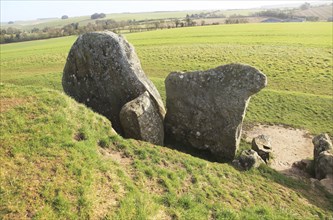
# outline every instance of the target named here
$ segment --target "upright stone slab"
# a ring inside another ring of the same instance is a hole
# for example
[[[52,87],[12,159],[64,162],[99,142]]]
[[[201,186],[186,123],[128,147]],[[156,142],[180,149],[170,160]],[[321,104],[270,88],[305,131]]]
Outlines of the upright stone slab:
[[[315,177],[320,180],[326,178],[333,178],[333,153],[329,150],[325,151],[322,151],[318,156],[315,161],[314,167],[315,171]]]
[[[120,112],[120,121],[125,134],[123,135],[127,138],[133,138],[139,140],[143,140],[155,144],[159,145],[163,145],[164,138],[164,134],[163,119],[159,114],[156,109],[155,103],[152,101],[148,92],[145,93],[133,100],[125,104],[122,108]]]
[[[324,133],[316,136],[312,139],[312,142],[314,146],[314,160],[316,161],[320,153],[324,151],[331,150],[332,150],[332,143],[328,134]]]
[[[261,158],[267,163],[270,160],[272,151],[272,147],[271,145],[269,136],[264,135],[260,135],[252,139],[252,150],[256,151]]]
[[[165,81],[167,101],[166,99],[167,111],[165,122],[166,142],[170,144],[174,144],[201,149],[209,149],[219,160],[232,160],[239,144],[243,120],[250,96],[258,92],[267,85],[266,76],[258,70],[251,66],[239,64],[229,64],[205,71],[198,71],[186,73],[175,72],[169,74]]]
[[[315,177],[320,180],[322,179],[329,178],[333,179],[333,153],[332,142],[328,134],[321,134],[316,136],[315,136],[312,141],[314,145],[314,165]]]
[[[63,74],[62,83],[65,92],[79,102],[83,103],[97,112],[107,117],[112,123],[113,128],[120,134],[124,133],[120,124],[119,115],[120,111],[124,104],[138,97],[146,91],[148,92],[156,104],[157,110],[161,117],[164,117],[165,111],[161,98],[157,90],[151,81],[146,76],[141,67],[140,62],[133,48],[123,37],[111,32],[94,32],[81,35],[73,45],[69,53]]]

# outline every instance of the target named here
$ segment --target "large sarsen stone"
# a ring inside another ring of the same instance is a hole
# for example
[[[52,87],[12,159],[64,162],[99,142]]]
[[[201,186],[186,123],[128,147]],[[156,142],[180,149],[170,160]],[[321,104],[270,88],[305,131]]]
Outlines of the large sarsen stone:
[[[201,149],[208,149],[220,160],[232,160],[239,144],[243,118],[251,95],[256,93],[266,86],[267,82],[266,76],[258,70],[251,66],[239,64],[229,64],[205,71],[198,71],[186,73],[175,72],[169,74],[165,81],[167,98],[166,102],[167,108],[167,112],[165,120],[165,128],[166,136],[165,141],[170,144],[174,144]]]
[[[151,81],[146,76],[141,67],[140,62],[133,48],[123,37],[111,32],[94,32],[84,34],[79,37],[73,45],[69,53],[63,74],[62,83],[65,92],[79,102],[83,103],[97,112],[107,117],[112,123],[113,128],[120,134],[124,133],[120,124],[119,113],[124,104],[136,98],[147,91],[156,104],[158,113],[164,119],[165,111],[160,95]]]

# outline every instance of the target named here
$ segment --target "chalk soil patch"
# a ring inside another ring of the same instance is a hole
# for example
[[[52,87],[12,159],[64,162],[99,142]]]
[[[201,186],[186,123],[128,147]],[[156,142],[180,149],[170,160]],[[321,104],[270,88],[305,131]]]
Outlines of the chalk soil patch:
[[[313,147],[312,140],[313,136],[310,135],[307,131],[284,126],[280,125],[260,125],[262,124],[243,129],[243,137],[247,142],[251,143],[252,139],[257,136],[261,134],[267,135],[271,138],[271,142],[273,153],[273,159],[270,165],[271,167],[280,172],[290,176],[305,176],[307,175],[291,165],[295,162],[304,159],[313,159]]]

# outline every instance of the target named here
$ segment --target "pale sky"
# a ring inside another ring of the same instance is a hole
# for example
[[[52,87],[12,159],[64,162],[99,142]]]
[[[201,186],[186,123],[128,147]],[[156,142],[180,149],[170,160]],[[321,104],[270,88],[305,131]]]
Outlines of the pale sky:
[[[249,1],[251,0],[243,1],[226,1],[222,0],[218,1],[176,1],[172,0],[164,1],[116,1],[104,1],[100,0],[96,1],[91,1],[87,0],[83,1],[64,1],[50,0],[46,1],[38,0],[33,1],[23,0],[19,1],[11,0],[0,0],[1,4],[1,22],[24,20],[34,20],[38,18],[47,18],[60,17],[63,15],[67,15],[71,17],[86,15],[90,15],[96,12],[99,13],[105,13],[138,12],[161,11],[201,10],[237,9],[255,8],[272,5],[301,4],[306,1],[301,0],[295,1],[286,0],[278,1]],[[311,3],[331,3],[332,1],[326,1],[319,0],[315,1],[307,1]]]

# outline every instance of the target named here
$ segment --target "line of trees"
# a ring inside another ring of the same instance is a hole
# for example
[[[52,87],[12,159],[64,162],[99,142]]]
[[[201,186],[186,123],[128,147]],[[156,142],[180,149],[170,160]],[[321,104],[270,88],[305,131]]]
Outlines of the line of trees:
[[[29,31],[27,31],[11,27],[5,28],[1,28],[0,35],[0,44],[7,43],[18,42],[52,38],[82,34],[87,32],[98,31],[107,30],[105,29],[111,30],[114,32],[119,32],[123,28],[129,25],[131,21],[123,21],[117,22],[113,20],[106,20],[104,21],[96,21],[95,24],[89,23],[87,25],[81,26],[77,23],[73,23],[66,25],[61,28],[55,28],[47,27],[40,29],[36,27]]]
[[[267,10],[258,12],[253,14],[253,16],[262,17],[272,17],[282,19],[304,19],[307,21],[319,21],[319,17],[315,16],[295,16],[294,14],[295,10],[294,9],[288,10],[282,10],[276,9],[274,10]],[[303,8],[301,9],[304,10],[310,7],[310,5],[309,3],[305,3],[299,8]]]
[[[102,13],[93,13],[95,14],[91,15],[91,19],[95,19],[104,18],[106,17],[106,14]]]
[[[220,11],[215,11],[211,12],[203,12],[195,14],[192,14],[188,16],[192,19],[210,18],[225,18],[227,17],[223,14],[222,14],[217,13]]]
[[[140,21],[133,20],[121,21],[116,21],[112,19],[98,20],[100,18],[105,18],[105,13],[96,13],[90,16],[93,19],[97,19],[94,23],[89,23],[86,25],[82,26],[78,23],[72,23],[59,28],[46,27],[41,29],[35,27],[31,30],[27,31],[11,27],[0,29],[0,44],[6,43],[44,39],[67,36],[72,35],[76,35],[94,31],[110,30],[117,33],[126,30],[130,32],[137,32],[154,30],[159,29],[188,27],[200,25],[202,26],[207,25],[204,19],[198,25],[196,21],[200,18],[205,18],[217,15],[213,13],[187,14],[185,18],[181,19],[142,20]],[[292,19],[294,18],[292,10],[266,10],[254,14],[251,16],[266,17],[274,17],[282,19]],[[226,24],[231,24],[248,23],[248,17],[234,14],[229,16],[224,22]],[[318,21],[319,17],[306,17],[306,20],[311,21]],[[68,15],[64,15],[61,19],[67,19]],[[215,22],[210,25],[216,25],[220,24],[219,22]],[[220,14],[219,17],[226,17]]]
[[[291,10],[284,11],[280,10],[265,10],[267,11],[262,11],[255,13],[254,12],[254,16],[261,17],[273,17],[283,19],[288,19],[293,17],[293,14]]]
[[[225,24],[235,24],[248,23],[249,21],[245,18],[229,18],[225,20]]]
[[[0,44],[7,43],[18,42],[52,38],[59,37],[82,34],[87,32],[107,30],[110,30],[117,33],[123,30],[127,30],[130,32],[146,31],[160,29],[171,28],[186,27],[195,26],[198,24],[191,17],[191,15],[187,15],[184,19],[158,20],[150,20],[138,21],[134,20],[120,21],[116,21],[112,19],[96,20],[95,23],[90,23],[81,26],[79,23],[72,23],[64,26],[60,28],[50,27],[46,27],[41,29],[36,27],[29,31],[27,31],[11,27],[5,28],[1,28],[0,39]],[[103,13],[100,14],[96,13],[91,16],[100,16],[104,17]],[[205,21],[201,21],[201,25],[205,25]],[[66,19],[64,15],[64,19]]]

